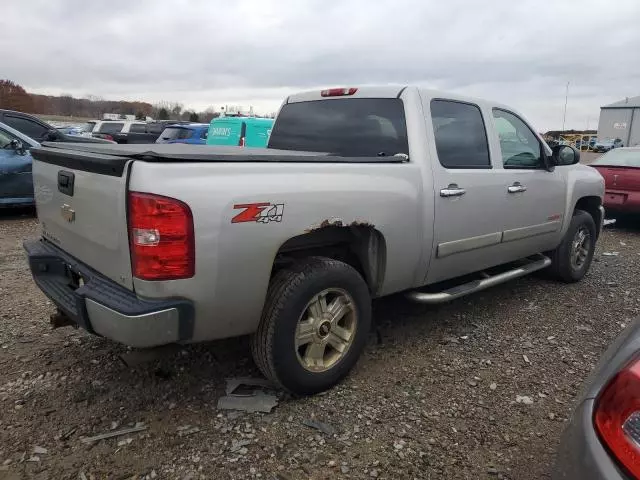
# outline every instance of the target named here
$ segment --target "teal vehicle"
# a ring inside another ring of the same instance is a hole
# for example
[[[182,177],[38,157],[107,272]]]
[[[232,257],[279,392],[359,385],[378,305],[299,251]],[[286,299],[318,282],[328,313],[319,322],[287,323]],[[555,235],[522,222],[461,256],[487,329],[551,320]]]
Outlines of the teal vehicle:
[[[226,116],[213,119],[210,123],[206,145],[233,146],[241,146],[266,148],[274,121],[270,119],[247,117],[228,117]]]

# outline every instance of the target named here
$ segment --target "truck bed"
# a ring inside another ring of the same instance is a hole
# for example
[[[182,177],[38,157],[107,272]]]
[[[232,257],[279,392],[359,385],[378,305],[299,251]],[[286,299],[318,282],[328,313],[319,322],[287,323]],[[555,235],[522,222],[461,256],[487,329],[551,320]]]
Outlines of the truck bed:
[[[132,159],[151,162],[251,162],[300,163],[401,163],[407,161],[405,157],[399,156],[355,157],[343,157],[320,152],[306,152],[260,148],[224,147],[202,145],[170,144],[83,144],[44,142],[42,147],[31,149],[32,155],[38,160],[65,167],[103,174],[120,176],[126,163]]]

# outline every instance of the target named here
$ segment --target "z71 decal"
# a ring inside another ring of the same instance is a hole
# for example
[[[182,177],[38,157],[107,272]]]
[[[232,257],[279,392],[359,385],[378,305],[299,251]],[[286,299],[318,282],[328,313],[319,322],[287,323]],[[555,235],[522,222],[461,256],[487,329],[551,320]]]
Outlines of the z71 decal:
[[[232,218],[231,223],[257,222],[258,223],[281,222],[283,214],[284,204],[258,203],[254,203],[250,204],[240,204],[234,205],[234,209],[239,209],[243,210]]]

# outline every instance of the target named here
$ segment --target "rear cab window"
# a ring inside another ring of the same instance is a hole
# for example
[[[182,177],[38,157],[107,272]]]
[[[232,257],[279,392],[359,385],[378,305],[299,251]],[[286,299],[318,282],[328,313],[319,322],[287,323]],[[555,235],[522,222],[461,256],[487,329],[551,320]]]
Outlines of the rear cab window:
[[[409,154],[408,141],[403,101],[396,98],[343,98],[341,99],[308,101],[284,104],[280,111],[271,133],[268,146],[274,149],[319,152],[325,152],[334,155],[360,157],[391,156],[398,154]]]
[[[442,166],[448,169],[492,169],[486,130],[481,110],[477,105],[453,100],[435,99],[430,102],[431,116],[433,125],[436,148],[439,161]]]

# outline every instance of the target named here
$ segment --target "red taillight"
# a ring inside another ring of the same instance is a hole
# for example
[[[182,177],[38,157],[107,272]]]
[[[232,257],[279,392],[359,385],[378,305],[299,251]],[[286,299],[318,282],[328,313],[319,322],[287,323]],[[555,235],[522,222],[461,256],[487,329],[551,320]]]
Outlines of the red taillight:
[[[321,96],[324,97],[345,96],[349,96],[354,94],[357,92],[357,88],[333,88],[329,89],[321,90]]]
[[[622,465],[636,478],[640,479],[640,360],[636,360],[621,371],[611,380],[597,400],[594,418],[594,423],[602,441]]]
[[[189,278],[194,275],[195,265],[195,252],[193,222],[191,210],[185,203],[172,198],[144,193],[129,192],[129,233],[133,272],[135,277],[145,280],[171,280]]]

